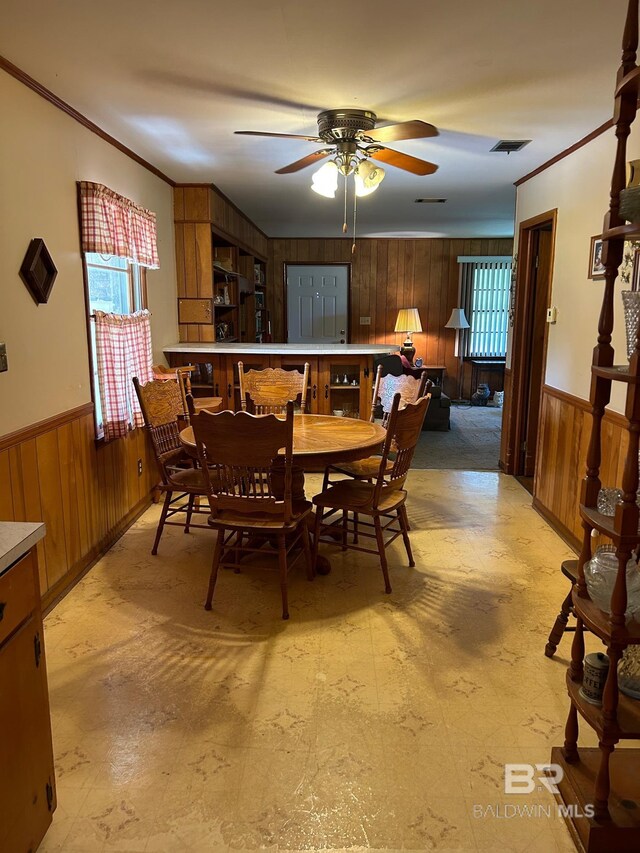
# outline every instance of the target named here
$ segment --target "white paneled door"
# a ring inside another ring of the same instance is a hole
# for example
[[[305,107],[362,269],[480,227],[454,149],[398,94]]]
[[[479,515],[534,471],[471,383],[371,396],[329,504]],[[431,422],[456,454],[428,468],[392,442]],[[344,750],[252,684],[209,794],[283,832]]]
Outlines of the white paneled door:
[[[348,265],[335,264],[323,265],[293,265],[287,265],[287,342],[292,343],[346,343],[348,339],[348,303],[349,269]]]

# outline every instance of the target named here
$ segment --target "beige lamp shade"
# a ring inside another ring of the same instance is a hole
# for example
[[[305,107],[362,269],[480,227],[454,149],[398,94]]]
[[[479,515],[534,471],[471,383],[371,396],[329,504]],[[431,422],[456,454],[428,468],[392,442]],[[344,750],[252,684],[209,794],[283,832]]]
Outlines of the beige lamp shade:
[[[394,331],[397,332],[406,332],[410,334],[414,332],[422,332],[422,328],[419,313],[417,308],[405,308],[399,310]]]
[[[448,321],[445,325],[445,328],[458,329],[466,329],[470,328],[470,324],[468,322],[463,308],[454,308]]]

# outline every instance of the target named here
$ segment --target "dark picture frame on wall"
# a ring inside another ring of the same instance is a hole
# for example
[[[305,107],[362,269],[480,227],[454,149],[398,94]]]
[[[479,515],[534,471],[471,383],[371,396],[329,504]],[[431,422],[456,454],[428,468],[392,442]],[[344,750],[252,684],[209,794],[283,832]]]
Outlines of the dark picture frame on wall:
[[[591,238],[589,261],[589,265],[588,278],[592,280],[599,280],[604,278],[605,269],[602,263],[602,255],[603,241],[601,235],[596,235]]]
[[[19,274],[37,305],[47,303],[57,274],[57,269],[42,238],[33,238],[30,243],[21,266]]]

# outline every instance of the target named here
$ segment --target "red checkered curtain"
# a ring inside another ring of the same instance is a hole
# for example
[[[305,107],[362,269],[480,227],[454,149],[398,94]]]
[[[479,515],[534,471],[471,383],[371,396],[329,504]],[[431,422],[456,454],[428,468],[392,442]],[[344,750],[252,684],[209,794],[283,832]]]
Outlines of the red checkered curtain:
[[[82,245],[83,251],[125,258],[148,268],[158,268],[156,214],[119,195],[102,184],[83,181],[80,185],[80,194]]]
[[[129,429],[143,426],[143,418],[132,381],[136,375],[142,385],[153,378],[150,321],[150,311],[143,310],[129,315],[120,315],[95,311],[95,324],[98,376],[103,415],[104,440],[108,441],[126,435]]]

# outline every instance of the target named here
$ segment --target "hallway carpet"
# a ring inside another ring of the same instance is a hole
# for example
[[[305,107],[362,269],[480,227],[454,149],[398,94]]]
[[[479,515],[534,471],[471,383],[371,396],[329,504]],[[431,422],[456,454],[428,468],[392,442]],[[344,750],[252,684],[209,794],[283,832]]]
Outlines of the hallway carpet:
[[[467,405],[451,405],[451,428],[448,432],[426,431],[422,433],[412,464],[413,469],[463,470],[478,471],[498,471],[503,408],[494,407],[471,407]]]

